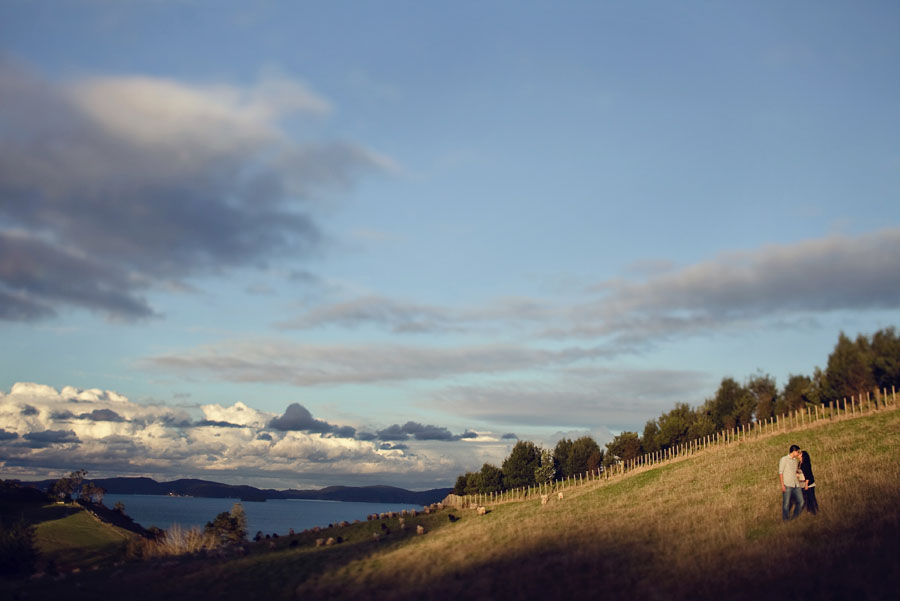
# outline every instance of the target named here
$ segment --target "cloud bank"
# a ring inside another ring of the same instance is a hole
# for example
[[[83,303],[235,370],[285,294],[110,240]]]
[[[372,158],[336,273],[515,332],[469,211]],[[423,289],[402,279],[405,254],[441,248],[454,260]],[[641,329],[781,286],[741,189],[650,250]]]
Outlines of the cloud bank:
[[[611,335],[634,341],[727,328],[732,324],[763,321],[775,317],[800,318],[830,311],[862,311],[900,308],[900,228],[890,228],[855,237],[837,235],[785,245],[773,245],[750,251],[724,253],[713,259],[673,271],[654,275],[642,281],[614,280],[596,286],[600,299],[572,308],[569,327],[552,330],[554,336],[597,337]]]
[[[553,372],[638,352],[671,339],[726,332],[736,327],[765,327],[774,323],[807,323],[823,312],[900,309],[900,228],[892,228],[856,237],[838,236],[724,255],[680,269],[646,270],[644,278],[607,281],[593,287],[590,301],[564,305],[537,299],[509,299],[483,307],[452,310],[372,297],[315,307],[283,327],[306,328],[355,325],[381,327],[393,332],[454,331],[462,341],[468,332],[479,335],[487,329],[517,320],[517,342],[436,347],[432,344],[352,344],[328,346],[292,343],[283,339],[233,340],[151,356],[142,361],[146,368],[186,374],[200,373],[235,382],[275,382],[303,386],[392,382],[414,380],[440,381],[467,375],[502,375],[531,370]],[[568,345],[568,340],[589,340],[589,345]]]
[[[454,308],[428,305],[370,295],[312,307],[302,314],[276,325],[286,329],[309,329],[321,327],[373,327],[396,333],[480,333],[486,328],[500,331],[515,322],[517,331],[525,331],[535,338],[616,340],[614,346],[623,352],[669,336],[687,336],[780,317],[802,319],[822,312],[841,311],[864,311],[900,308],[900,228],[890,228],[854,237],[839,235],[745,251],[724,253],[681,269],[664,260],[645,262],[652,267],[631,270],[631,277],[601,282],[590,287],[590,297],[587,301],[566,303],[538,298],[511,298],[488,302],[482,307]]]
[[[285,77],[263,76],[255,86],[201,85],[151,77],[93,77],[60,83],[46,81],[25,67],[0,56],[0,97],[4,98],[0,119],[0,222],[0,320],[26,321],[52,317],[62,307],[81,307],[119,319],[147,318],[157,313],[144,297],[149,288],[235,267],[260,265],[283,256],[303,257],[319,244],[321,237],[309,204],[324,189],[349,185],[359,173],[382,168],[387,162],[363,147],[342,143],[295,143],[280,124],[286,116],[317,118],[329,112],[331,106],[300,83]]]
[[[424,379],[438,379],[454,375],[502,373],[522,369],[564,365],[583,359],[602,356],[608,352],[602,349],[575,347],[558,350],[545,350],[509,345],[495,345],[445,348],[405,345],[329,346],[298,344],[276,339],[234,340],[224,343],[200,347],[184,352],[174,352],[147,358],[143,363],[149,368],[182,373],[201,372],[234,382],[283,382],[301,386],[350,383],[369,383]]]
[[[487,435],[479,445],[460,448],[460,442],[479,438],[473,431],[455,435],[446,428],[414,422],[389,426],[376,433],[357,433],[355,427],[334,425],[315,417],[299,403],[290,404],[281,416],[258,410],[239,402],[229,406],[209,404],[192,409],[198,416],[183,408],[138,404],[115,392],[67,387],[60,390],[38,384],[16,383],[7,395],[0,393],[0,470],[9,477],[46,477],[84,467],[96,475],[145,475],[163,478],[188,477],[263,482],[280,487],[319,486],[354,483],[387,483],[423,488],[449,485],[458,472],[471,468],[472,458],[504,453],[506,445]]]

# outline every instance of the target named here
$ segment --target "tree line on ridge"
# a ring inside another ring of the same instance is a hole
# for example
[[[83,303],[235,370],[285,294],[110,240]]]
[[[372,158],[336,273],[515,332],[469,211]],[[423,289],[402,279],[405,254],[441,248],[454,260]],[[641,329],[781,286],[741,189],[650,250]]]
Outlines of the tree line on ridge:
[[[607,467],[619,461],[633,459],[643,454],[660,451],[728,429],[745,426],[807,407],[835,402],[841,407],[845,400],[857,395],[900,388],[900,337],[893,326],[869,336],[861,334],[854,340],[841,332],[824,371],[816,366],[812,375],[791,375],[780,391],[773,376],[758,372],[741,383],[731,377],[723,378],[714,396],[693,409],[686,403],[676,403],[672,409],[647,422],[642,433],[625,431],[619,434],[602,449],[592,437],[584,436],[575,440],[561,439],[551,451],[529,441],[518,441],[500,467],[485,462],[480,471],[460,474],[453,489],[454,495],[483,494],[540,484]]]

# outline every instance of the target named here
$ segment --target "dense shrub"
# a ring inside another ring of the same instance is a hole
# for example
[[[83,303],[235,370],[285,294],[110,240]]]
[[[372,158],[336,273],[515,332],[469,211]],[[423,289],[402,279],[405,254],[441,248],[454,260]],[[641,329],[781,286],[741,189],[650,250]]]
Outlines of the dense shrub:
[[[217,515],[213,521],[206,523],[205,532],[213,536],[221,542],[241,542],[247,537],[247,522],[244,510],[240,503],[235,503],[229,512],[223,512]]]

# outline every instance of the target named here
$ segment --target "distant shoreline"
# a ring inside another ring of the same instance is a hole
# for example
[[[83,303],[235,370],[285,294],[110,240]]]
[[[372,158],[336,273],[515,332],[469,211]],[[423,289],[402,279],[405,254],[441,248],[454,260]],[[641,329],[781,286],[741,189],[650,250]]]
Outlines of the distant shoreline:
[[[452,488],[441,488],[422,491],[415,491],[389,486],[367,486],[363,487],[333,486],[315,490],[288,490],[260,489],[246,485],[230,485],[212,481],[193,479],[181,479],[162,483],[146,477],[118,477],[85,480],[105,489],[108,494],[124,494],[216,498],[234,498],[246,502],[260,502],[270,499],[282,499],[379,503],[405,503],[425,506],[442,500],[451,492]],[[46,492],[56,479],[37,481],[20,481],[21,485],[33,486]]]

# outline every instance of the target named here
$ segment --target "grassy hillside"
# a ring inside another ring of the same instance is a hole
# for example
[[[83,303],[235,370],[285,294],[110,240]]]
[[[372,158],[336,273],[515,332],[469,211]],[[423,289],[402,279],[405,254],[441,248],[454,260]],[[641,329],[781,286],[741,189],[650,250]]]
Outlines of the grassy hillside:
[[[76,569],[81,570],[109,564],[121,560],[128,540],[135,536],[128,532],[97,520],[77,504],[65,504],[6,503],[0,505],[0,515],[5,526],[21,518],[35,526],[35,543],[41,555],[37,570],[70,572]]]
[[[455,509],[409,519],[402,532],[396,519],[383,521],[392,533],[376,543],[371,534],[382,532],[380,520],[317,534],[298,535],[295,548],[286,537],[278,539],[273,550],[267,542],[252,546],[249,556],[229,559],[192,558],[165,562],[145,562],[124,568],[79,574],[77,591],[68,583],[45,579],[28,583],[13,591],[39,596],[61,593],[87,598],[127,593],[135,599],[169,597],[312,599],[691,599],[704,598],[749,599],[896,599],[900,578],[900,411],[888,411],[861,418],[836,422],[725,447],[616,479],[567,490],[564,498],[542,506],[538,500],[497,505],[485,516]],[[793,442],[812,453],[821,513],[781,524],[777,462]],[[315,547],[314,538],[341,535],[346,541],[332,547]],[[428,529],[424,536],[415,535],[416,524]],[[449,512],[463,518],[450,523]]]

